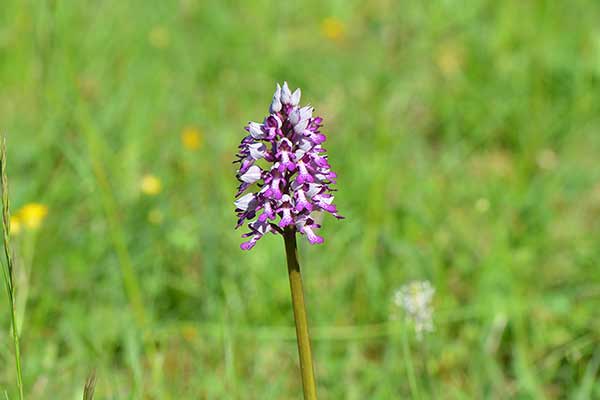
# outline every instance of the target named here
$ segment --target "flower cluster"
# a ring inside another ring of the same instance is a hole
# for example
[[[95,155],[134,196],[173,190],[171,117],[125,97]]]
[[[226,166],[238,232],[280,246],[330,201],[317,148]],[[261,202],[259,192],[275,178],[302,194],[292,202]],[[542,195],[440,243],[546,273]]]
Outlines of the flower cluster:
[[[403,286],[395,293],[394,302],[397,306],[403,308],[407,315],[407,319],[411,321],[413,325],[418,339],[422,339],[423,332],[432,332],[434,329],[432,317],[433,317],[433,310],[431,306],[432,299],[436,289],[427,281],[414,281]]]
[[[312,106],[299,107],[301,92],[298,88],[292,94],[286,82],[281,87],[278,83],[270,108],[270,114],[264,119],[263,123],[251,122],[244,129],[249,133],[241,142],[235,163],[241,164],[236,176],[240,182],[235,203],[239,228],[247,219],[250,231],[242,236],[251,238],[240,246],[245,250],[251,249],[265,233],[283,233],[283,229],[294,229],[307,237],[311,244],[322,243],[324,239],[315,233],[315,229],[320,227],[314,214],[318,212],[327,212],[341,219],[334,204],[331,185],[335,183],[336,174],[331,171],[322,143],[327,139],[320,131],[322,124],[322,118],[313,116]],[[255,183],[257,191],[240,196]]]

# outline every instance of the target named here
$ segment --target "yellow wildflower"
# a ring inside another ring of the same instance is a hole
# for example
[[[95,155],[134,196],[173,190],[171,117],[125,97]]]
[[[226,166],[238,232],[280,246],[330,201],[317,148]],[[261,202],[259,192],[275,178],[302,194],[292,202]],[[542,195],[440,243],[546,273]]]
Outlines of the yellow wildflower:
[[[160,49],[164,49],[168,47],[170,43],[170,38],[169,31],[165,27],[161,26],[156,26],[150,31],[148,35],[148,39],[151,45],[156,48]]]
[[[184,147],[189,150],[194,151],[199,149],[202,145],[203,139],[202,134],[197,128],[193,127],[186,127],[183,131],[181,135],[181,140]]]
[[[11,235],[12,235],[16,236],[20,234],[22,229],[22,225],[19,217],[17,216],[11,216],[10,221],[10,227],[11,227],[10,231]]]
[[[149,196],[154,196],[159,194],[162,190],[162,183],[160,179],[153,175],[147,174],[142,178],[140,188],[141,186],[141,191],[145,194]]]
[[[31,203],[27,204],[19,210],[16,216],[26,229],[31,230],[37,230],[41,225],[46,217],[48,213],[48,207],[45,205],[37,203]]]
[[[321,25],[321,29],[323,36],[330,40],[337,41],[342,39],[345,33],[345,27],[343,23],[338,19],[334,17],[328,17],[323,20]]]

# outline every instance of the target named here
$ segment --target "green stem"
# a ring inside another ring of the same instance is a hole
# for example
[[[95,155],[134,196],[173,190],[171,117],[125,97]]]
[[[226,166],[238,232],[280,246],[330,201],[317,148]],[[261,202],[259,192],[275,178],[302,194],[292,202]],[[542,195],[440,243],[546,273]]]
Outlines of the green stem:
[[[421,398],[417,382],[417,380],[412,360],[412,356],[407,332],[408,326],[405,322],[402,327],[402,342],[404,361],[411,393],[411,398],[418,400]]]
[[[19,392],[19,396],[20,400],[24,399],[22,375],[20,348],[18,330],[17,331],[16,315],[14,303],[12,296],[10,303],[11,311],[11,319],[13,336],[13,340],[15,351],[15,361],[17,373],[17,383]]]
[[[291,292],[296,328],[297,339],[304,396],[304,400],[316,400],[317,398],[313,364],[311,350],[310,339],[303,289],[302,279],[297,254],[296,231],[292,228],[286,228],[284,235],[287,261]]]

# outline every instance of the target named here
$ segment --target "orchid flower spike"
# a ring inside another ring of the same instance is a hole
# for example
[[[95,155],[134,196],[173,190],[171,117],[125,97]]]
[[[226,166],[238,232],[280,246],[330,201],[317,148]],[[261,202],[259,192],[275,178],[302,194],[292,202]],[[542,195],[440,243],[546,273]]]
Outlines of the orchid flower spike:
[[[241,142],[235,163],[240,163],[236,178],[240,181],[235,203],[238,220],[237,227],[242,226],[246,221],[250,231],[242,236],[250,239],[240,245],[243,250],[250,250],[265,233],[283,234],[283,229],[293,229],[306,236],[311,244],[323,243],[323,239],[314,232],[320,227],[318,214],[323,212],[332,214],[336,218],[341,219],[333,202],[332,185],[336,183],[336,174],[331,171],[326,151],[321,144],[327,139],[320,131],[322,124],[322,118],[313,116],[314,109],[310,106],[300,107],[301,89],[291,92],[286,81],[281,87],[278,83],[269,110],[269,114],[262,123],[251,122],[244,128],[248,133]],[[268,165],[263,168],[256,163],[263,158],[261,165]]]

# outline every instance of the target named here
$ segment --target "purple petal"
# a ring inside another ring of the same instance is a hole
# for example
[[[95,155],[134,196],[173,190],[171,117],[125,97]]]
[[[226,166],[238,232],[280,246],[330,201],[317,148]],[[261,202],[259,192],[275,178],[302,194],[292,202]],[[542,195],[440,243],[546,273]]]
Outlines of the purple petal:
[[[282,217],[279,223],[279,227],[284,228],[288,226],[293,224],[293,219],[291,214],[291,210],[288,208],[286,208],[282,210]]]
[[[252,249],[255,245],[257,240],[251,239],[252,240],[242,243],[240,246],[241,249],[246,251]]]
[[[323,238],[315,234],[313,230],[310,227],[306,226],[304,228],[304,232],[307,236],[308,239],[311,244],[321,244],[325,241],[324,240]]]

